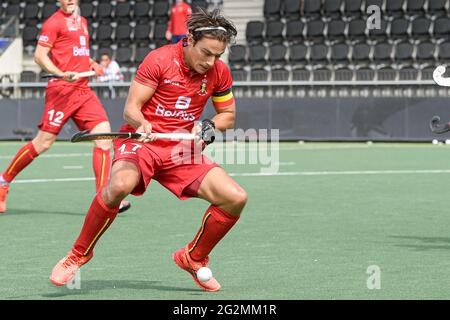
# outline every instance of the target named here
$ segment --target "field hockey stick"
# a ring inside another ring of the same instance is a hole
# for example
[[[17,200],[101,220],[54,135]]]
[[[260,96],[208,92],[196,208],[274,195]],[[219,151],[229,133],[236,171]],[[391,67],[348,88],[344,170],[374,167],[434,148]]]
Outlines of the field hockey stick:
[[[85,72],[81,72],[77,74],[78,78],[82,78],[95,76],[96,74],[96,72],[94,71],[87,71]],[[62,78],[62,76],[54,74],[45,74],[40,77],[42,78]]]
[[[440,65],[434,70],[433,75],[433,80],[436,81],[434,82],[440,86],[446,87],[450,87],[450,78],[443,77],[444,74],[446,70],[446,67],[442,65]]]
[[[70,142],[76,142],[98,140],[105,140],[124,139],[128,138],[137,139],[147,137],[146,133],[119,132],[103,133],[88,133],[88,131],[82,131],[73,135]],[[185,140],[190,141],[195,140],[199,137],[195,134],[177,133],[153,133],[156,137],[157,140],[163,140],[180,141]]]

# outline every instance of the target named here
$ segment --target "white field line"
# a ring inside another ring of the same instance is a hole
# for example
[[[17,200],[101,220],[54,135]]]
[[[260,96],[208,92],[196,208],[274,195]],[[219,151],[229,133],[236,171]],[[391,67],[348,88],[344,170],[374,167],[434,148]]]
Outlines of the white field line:
[[[267,173],[253,172],[255,173],[229,173],[230,176],[237,177],[279,176],[317,176],[340,175],[400,175],[423,174],[450,174],[450,170],[435,170],[431,169],[429,170],[376,170],[354,171],[321,171],[289,172]],[[95,181],[95,177],[83,177],[79,178],[64,178],[42,179],[27,179],[17,180],[12,183],[20,184],[38,183],[59,182],[70,182]]]

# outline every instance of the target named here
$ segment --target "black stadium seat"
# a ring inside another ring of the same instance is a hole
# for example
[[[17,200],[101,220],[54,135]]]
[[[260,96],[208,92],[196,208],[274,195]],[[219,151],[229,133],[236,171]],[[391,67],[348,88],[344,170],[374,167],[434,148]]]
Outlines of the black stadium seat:
[[[315,44],[310,47],[310,63],[316,66],[321,65],[326,65],[328,57],[328,53],[329,49],[327,45],[322,43],[317,43],[319,44]]]
[[[122,47],[118,48],[115,55],[115,59],[121,67],[124,66],[131,66],[132,60],[132,48],[128,47]]]
[[[44,21],[50,17],[52,15],[58,10],[58,8],[54,2],[51,3],[45,3],[43,7],[42,8],[42,13],[41,20]]]
[[[427,13],[434,17],[447,15],[446,14],[446,5],[448,5],[448,0],[430,0],[432,1],[428,1],[428,4]]]
[[[406,9],[406,13],[411,16],[414,15],[423,15],[425,12],[425,0],[406,0],[407,2]]]
[[[89,21],[93,18],[94,14],[94,10],[95,8],[93,4],[89,2],[84,2],[80,3],[80,9],[81,15],[87,19]]]
[[[434,21],[434,25],[433,32],[434,37],[443,39],[444,38],[449,38],[450,34],[450,18],[448,17],[439,17]]]
[[[266,20],[276,20],[280,18],[281,16],[281,10],[282,0],[265,0],[263,10],[264,16]]]
[[[139,46],[144,46],[149,44],[150,42],[151,25],[147,23],[143,24],[137,24],[134,29],[134,37],[135,43]]]
[[[325,23],[321,20],[312,20],[307,22],[306,31],[306,38],[311,41],[322,41],[324,37]]]
[[[356,18],[361,16],[362,14],[362,4],[363,6],[362,0],[344,0],[344,15],[349,18]]]
[[[345,39],[346,25],[345,21],[341,19],[336,19],[329,21],[327,24],[327,38],[332,41],[338,40],[342,41]]]
[[[153,8],[152,17],[158,22],[164,22],[168,20],[169,18],[169,12],[170,6],[169,2],[155,2],[153,6]]]
[[[287,19],[297,19],[300,17],[301,3],[300,1],[296,0],[284,0],[283,3],[283,7],[284,17]]]
[[[284,22],[280,21],[268,21],[266,24],[265,39],[266,41],[274,43],[279,43],[283,41]]]
[[[299,41],[303,38],[303,34],[305,26],[304,22],[300,20],[288,20],[286,24],[286,38],[289,42],[294,43]]]
[[[323,14],[325,17],[332,18],[338,18],[341,14],[342,0],[324,0],[323,5]]]
[[[248,43],[250,44],[257,43],[261,43],[263,40],[264,23],[262,21],[258,21],[254,20],[256,21],[251,21],[247,22],[246,29],[246,38]]]
[[[137,2],[134,4],[133,11],[134,19],[136,23],[147,23],[150,19],[150,15],[151,5],[147,1],[145,2]]]
[[[99,25],[96,31],[95,41],[101,46],[105,47],[111,45],[112,43],[112,39],[113,29],[111,25],[107,24],[103,24]]]
[[[269,59],[268,57],[269,63],[273,66],[281,67],[285,65],[286,65],[286,61],[287,47],[282,44],[274,44],[269,47]]]
[[[374,45],[373,52],[373,61],[378,64],[390,64],[392,60],[393,45],[391,43],[385,42],[381,42]]]
[[[404,0],[387,0],[386,3],[386,13],[388,16],[397,17],[404,15],[403,14],[403,10]]]
[[[349,58],[350,48],[348,44],[344,43],[336,43],[331,46],[330,51],[330,61],[334,64],[348,64],[349,62]]]
[[[115,39],[116,43],[120,46],[127,46],[131,44],[131,35],[132,29],[130,25],[128,24],[120,24],[116,27],[115,34]]]
[[[130,2],[117,2],[115,9],[115,20],[118,22],[122,23],[126,23],[130,22],[131,9],[131,5]]]
[[[364,40],[366,36],[367,26],[367,22],[366,20],[357,18],[357,19],[352,20],[349,22],[347,35],[348,35],[349,40],[354,41],[359,41]]]
[[[252,67],[262,67],[267,64],[266,63],[266,51],[267,51],[265,46],[260,44],[255,44],[257,45],[253,45],[249,46],[249,50],[248,61]]]
[[[396,63],[411,65],[413,64],[413,61],[414,45],[409,42],[401,42],[395,45],[395,52],[394,59]]]
[[[306,45],[302,44],[296,44],[289,47],[289,63],[294,66],[297,66],[302,65],[300,66],[306,65],[307,61],[308,48]]]
[[[303,14],[306,18],[310,18],[315,19],[319,17],[321,13],[321,2],[316,0],[303,0]]]
[[[134,61],[135,61],[135,63],[139,65],[145,58],[151,50],[149,47],[137,47],[136,49]]]
[[[112,7],[111,3],[101,2],[103,3],[99,3],[97,7],[96,18],[97,21],[102,23],[103,24],[109,23],[112,21],[112,17],[113,5]]]
[[[232,45],[230,49],[230,54],[229,52],[228,60],[230,64],[233,68],[241,68],[245,66],[247,62],[247,56],[246,47],[243,45]]]
[[[417,39],[429,39],[430,35],[430,31],[432,22],[431,20],[426,18],[427,17],[418,17],[412,21],[411,30],[411,34],[412,38]]]
[[[430,42],[422,42],[416,45],[415,56],[415,61],[422,64],[426,63],[431,64],[429,63],[434,63],[435,59],[435,56],[436,46],[434,43]]]
[[[409,21],[405,18],[396,18],[391,22],[391,26],[390,35],[393,40],[403,39],[408,38]]]
[[[353,44],[351,58],[352,62],[361,65],[366,65],[371,62],[370,61],[371,50],[371,46],[366,43],[358,43],[354,45]]]

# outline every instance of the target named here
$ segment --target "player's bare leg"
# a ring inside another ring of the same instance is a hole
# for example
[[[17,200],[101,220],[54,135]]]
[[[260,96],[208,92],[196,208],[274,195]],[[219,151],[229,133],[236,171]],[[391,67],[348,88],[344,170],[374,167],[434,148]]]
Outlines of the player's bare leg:
[[[214,277],[205,282],[200,282],[197,278],[197,270],[208,265],[209,259],[208,255],[219,241],[224,237],[237,221],[247,201],[247,194],[222,168],[216,167],[209,171],[202,181],[198,190],[198,197],[211,203],[203,218],[201,227],[194,239],[186,246],[180,249],[173,254],[173,259],[178,266],[190,273],[196,283],[203,289],[207,291],[216,291],[220,290],[221,286]]]
[[[36,157],[49,149],[56,139],[56,135],[51,133],[40,130],[33,140],[22,147],[17,153],[7,168],[0,177],[0,213],[6,212],[6,197],[9,190],[9,185],[17,175],[31,163]]]
[[[107,185],[95,197],[89,209],[79,236],[75,242],[71,251],[55,265],[50,276],[50,281],[54,284],[60,286],[64,285],[71,281],[79,268],[90,260],[93,256],[94,247],[101,236],[107,230],[114,220],[118,213],[120,203],[125,197],[131,193],[140,180],[140,172],[138,168],[134,163],[126,161],[116,161],[112,167],[112,171],[111,178]]]
[[[109,179],[110,173],[111,161],[110,154],[111,142],[108,140],[95,140],[94,143],[95,144],[93,154],[93,167],[96,178],[96,189],[97,193],[105,186],[106,186]],[[110,122],[105,121],[95,126],[90,132],[93,133],[111,132]],[[120,213],[128,210],[131,206],[130,202],[126,200],[123,200],[120,205],[119,212]]]

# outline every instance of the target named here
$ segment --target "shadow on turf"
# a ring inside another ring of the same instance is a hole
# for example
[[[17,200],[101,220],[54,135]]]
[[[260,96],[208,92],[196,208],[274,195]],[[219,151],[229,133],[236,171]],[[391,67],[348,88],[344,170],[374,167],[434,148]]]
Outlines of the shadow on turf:
[[[79,290],[75,289],[69,289],[65,287],[58,288],[58,292],[43,294],[42,297],[47,298],[57,298],[67,296],[71,296],[88,294],[96,291],[105,290],[123,289],[146,290],[169,291],[187,292],[191,292],[194,294],[199,294],[203,291],[198,291],[201,289],[190,288],[186,288],[167,286],[161,285],[159,281],[144,281],[122,280],[92,280],[88,281],[83,281]]]
[[[87,212],[77,212],[79,213],[73,212],[52,211],[37,210],[31,209],[8,209],[8,210],[5,215],[0,215],[0,216],[15,215],[37,215],[42,214],[59,215],[80,216],[85,216]],[[121,217],[125,216],[125,213],[122,213],[117,216]]]
[[[418,251],[433,250],[437,249],[444,250],[450,250],[450,238],[446,237],[430,237],[408,236],[390,236],[391,238],[411,241],[412,240],[416,242],[420,241],[422,243],[416,244],[397,244],[396,246],[400,247],[404,247],[414,249]]]

